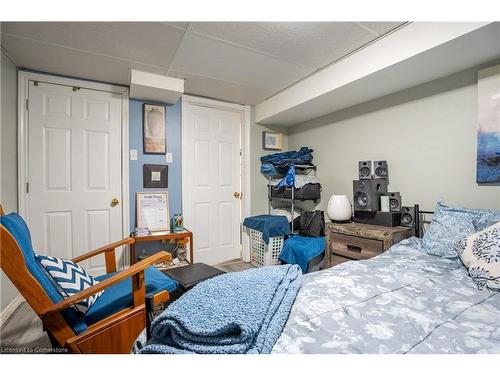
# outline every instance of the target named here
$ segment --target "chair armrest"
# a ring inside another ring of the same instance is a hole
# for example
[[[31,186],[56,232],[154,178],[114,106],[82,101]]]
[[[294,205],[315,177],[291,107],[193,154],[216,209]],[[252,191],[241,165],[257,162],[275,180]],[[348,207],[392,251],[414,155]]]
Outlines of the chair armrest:
[[[116,249],[116,248],[127,244],[131,244],[135,242],[134,238],[128,237],[116,242],[106,245],[95,250],[82,255],[71,260],[76,263],[77,263],[105,252],[111,251]]]
[[[171,255],[165,251],[161,251],[145,259],[114,275],[109,278],[102,281],[93,286],[73,295],[70,297],[41,311],[41,316],[59,311],[67,308],[74,304],[95,294],[100,291],[120,282],[132,276],[143,273],[146,268],[157,263],[171,260]]]

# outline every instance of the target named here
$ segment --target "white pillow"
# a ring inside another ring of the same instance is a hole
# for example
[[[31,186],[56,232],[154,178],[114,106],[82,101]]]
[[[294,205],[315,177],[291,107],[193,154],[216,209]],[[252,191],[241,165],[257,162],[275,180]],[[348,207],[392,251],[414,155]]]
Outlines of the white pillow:
[[[486,288],[492,291],[500,291],[500,221],[480,231],[470,235],[464,239],[459,241],[456,247],[456,250],[462,261],[468,270],[469,274],[481,290]]]

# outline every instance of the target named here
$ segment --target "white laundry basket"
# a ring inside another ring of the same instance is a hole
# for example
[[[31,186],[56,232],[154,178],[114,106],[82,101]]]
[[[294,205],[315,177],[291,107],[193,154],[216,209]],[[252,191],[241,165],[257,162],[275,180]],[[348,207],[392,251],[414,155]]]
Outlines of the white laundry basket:
[[[278,258],[281,252],[284,241],[284,236],[270,237],[267,245],[262,238],[262,232],[249,228],[245,227],[249,237],[250,248],[251,264],[258,267],[259,266],[278,265],[279,261]]]

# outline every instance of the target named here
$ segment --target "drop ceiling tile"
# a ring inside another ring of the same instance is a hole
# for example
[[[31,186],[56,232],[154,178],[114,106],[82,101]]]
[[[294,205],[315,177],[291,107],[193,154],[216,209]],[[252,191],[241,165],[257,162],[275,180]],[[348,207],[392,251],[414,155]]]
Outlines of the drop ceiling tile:
[[[171,72],[170,75],[179,78],[185,79],[185,93],[190,94],[204,96],[241,104],[245,104],[254,105],[259,103],[271,96],[274,92],[269,90],[246,86],[190,74],[175,72]]]
[[[377,36],[352,22],[196,22],[192,24],[192,31],[202,34],[240,44],[278,57],[284,60],[318,69],[356,49],[373,39]]]
[[[382,35],[390,31],[403,24],[404,22],[399,21],[401,22],[356,22],[359,24],[366,27],[370,30],[380,35]]]
[[[166,70],[145,64],[133,63],[123,60],[100,55],[92,54],[66,48],[2,34],[2,46],[19,67],[31,69],[49,73],[124,85],[129,85],[129,69],[133,68],[159,74],[167,74]]]
[[[4,22],[2,26],[2,33],[11,34],[73,48],[117,57],[163,67],[168,67],[172,60],[176,49],[182,38],[184,31],[164,23],[156,22]]]
[[[303,67],[246,49],[196,34],[187,34],[176,55],[172,70],[179,72],[192,74],[243,85],[277,91],[300,79],[311,72],[311,68]]]

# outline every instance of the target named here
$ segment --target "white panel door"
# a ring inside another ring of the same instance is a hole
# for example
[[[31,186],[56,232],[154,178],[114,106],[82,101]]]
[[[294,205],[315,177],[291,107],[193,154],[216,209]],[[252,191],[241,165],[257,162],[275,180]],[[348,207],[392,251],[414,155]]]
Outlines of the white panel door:
[[[106,244],[122,239],[122,204],[112,207],[111,202],[115,197],[121,204],[121,95],[95,90],[77,89],[67,86],[29,81],[29,100],[28,179],[29,183],[28,204],[29,223],[35,252],[70,259]],[[105,273],[104,256],[99,256],[81,264],[94,275]]]
[[[234,195],[241,192],[241,167],[240,154],[241,128],[242,122],[240,113],[185,103],[183,126],[184,139],[183,144],[186,149],[182,152],[185,156],[183,171],[188,175],[184,180],[188,184],[182,188],[188,206],[183,208],[185,226],[192,230],[194,235],[194,262],[204,262],[208,264],[213,264],[241,257],[240,231],[241,213],[241,200]]]

